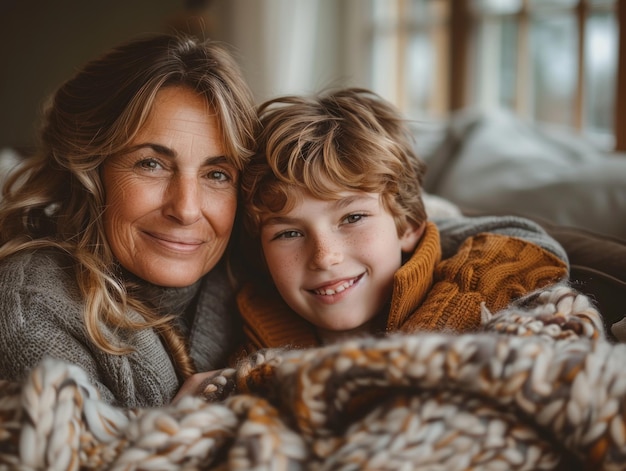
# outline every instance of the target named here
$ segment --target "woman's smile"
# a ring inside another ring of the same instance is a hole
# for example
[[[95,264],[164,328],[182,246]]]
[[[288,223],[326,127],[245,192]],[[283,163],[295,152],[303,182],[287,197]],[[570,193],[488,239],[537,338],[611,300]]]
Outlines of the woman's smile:
[[[142,233],[158,245],[174,252],[189,253],[196,252],[205,242],[204,240],[194,237],[182,237],[153,232],[146,231]]]

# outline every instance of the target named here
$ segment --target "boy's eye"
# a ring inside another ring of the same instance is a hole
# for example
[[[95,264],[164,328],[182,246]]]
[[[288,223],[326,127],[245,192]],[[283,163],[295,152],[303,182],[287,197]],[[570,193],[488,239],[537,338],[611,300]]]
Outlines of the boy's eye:
[[[344,220],[346,223],[351,224],[355,223],[360,221],[366,217],[364,214],[358,213],[354,213],[356,214],[351,214],[345,217]]]
[[[274,239],[289,239],[293,238],[302,237],[301,236],[300,232],[293,230],[289,230],[280,233],[276,235]]]

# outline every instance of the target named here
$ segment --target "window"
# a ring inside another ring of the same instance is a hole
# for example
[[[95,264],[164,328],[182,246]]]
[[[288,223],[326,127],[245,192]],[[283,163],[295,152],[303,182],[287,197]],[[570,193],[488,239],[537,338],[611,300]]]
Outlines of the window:
[[[573,129],[606,149],[626,150],[626,110],[625,33],[620,39],[620,22],[626,28],[626,1],[606,0],[372,0],[372,9],[374,57],[372,67],[380,72],[373,81],[372,88],[395,100],[409,116],[444,117],[453,110],[469,106],[490,107],[503,106],[540,123]],[[393,56],[396,60],[381,67],[379,59]]]
[[[449,91],[449,62],[446,54],[440,53],[449,49],[449,33],[448,29],[449,7],[449,0],[433,0],[429,1],[411,0],[372,0],[372,54],[370,75],[372,79],[371,88],[396,103],[406,113],[414,116],[445,117],[448,111]]]

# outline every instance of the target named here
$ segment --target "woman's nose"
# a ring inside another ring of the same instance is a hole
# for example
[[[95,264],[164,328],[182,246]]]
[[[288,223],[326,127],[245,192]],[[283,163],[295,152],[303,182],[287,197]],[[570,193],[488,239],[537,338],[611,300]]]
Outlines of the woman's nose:
[[[319,270],[328,269],[334,265],[341,263],[343,259],[343,250],[340,242],[331,236],[325,236],[323,237],[318,237],[313,240],[311,256],[310,257],[310,265],[311,269]]]
[[[167,217],[174,219],[182,225],[189,225],[194,223],[202,217],[202,200],[199,182],[194,177],[185,177],[180,175],[173,178],[169,185],[164,210]]]

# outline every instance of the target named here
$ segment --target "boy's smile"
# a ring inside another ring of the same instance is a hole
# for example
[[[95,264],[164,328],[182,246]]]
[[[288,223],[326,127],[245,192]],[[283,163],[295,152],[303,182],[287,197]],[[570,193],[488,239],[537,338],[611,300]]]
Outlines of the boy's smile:
[[[349,289],[350,288],[361,279],[363,275],[346,280],[342,280],[325,284],[317,288],[310,290],[314,293],[321,296],[330,296],[337,295]]]
[[[398,235],[394,218],[383,205],[379,194],[351,191],[342,192],[337,200],[319,200],[303,190],[293,188],[289,193],[296,203],[291,210],[267,216],[263,220],[261,235],[263,253],[273,280],[282,297],[293,310],[312,323],[322,332],[352,331],[365,326],[378,314],[386,309],[391,297],[394,274],[402,264],[402,252],[412,252],[421,232],[411,227],[402,236]]]

